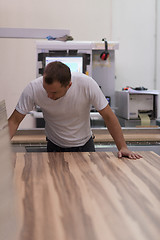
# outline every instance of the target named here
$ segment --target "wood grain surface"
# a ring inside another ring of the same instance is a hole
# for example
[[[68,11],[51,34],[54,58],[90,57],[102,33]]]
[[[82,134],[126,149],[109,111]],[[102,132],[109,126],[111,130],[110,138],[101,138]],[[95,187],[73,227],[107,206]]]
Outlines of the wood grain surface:
[[[10,143],[7,118],[6,109],[4,100],[0,101],[0,240],[16,240],[16,223],[14,203],[13,179],[13,162]]]
[[[14,182],[16,189],[17,203],[18,209],[17,214],[19,218],[19,237],[15,240],[120,240],[160,240],[160,157],[152,152],[141,152],[143,158],[138,160],[130,160],[126,158],[118,159],[116,153],[106,152],[96,152],[94,153],[16,153],[14,156],[15,160],[14,175]]]
[[[124,129],[122,130],[126,141],[160,141],[160,130],[159,128],[145,129],[139,129],[135,128],[134,130]],[[27,143],[25,144],[36,143],[46,143],[46,137],[44,133],[38,133],[37,129],[35,132],[34,130],[29,132],[31,132],[31,134],[29,134],[26,132],[22,134],[18,134],[14,136],[12,140],[12,144],[20,144]],[[100,142],[104,142],[102,143],[109,142],[113,142],[113,139],[109,133],[107,129],[101,130],[102,129],[96,130],[92,129],[94,130],[92,130],[95,137],[94,140],[95,143]]]

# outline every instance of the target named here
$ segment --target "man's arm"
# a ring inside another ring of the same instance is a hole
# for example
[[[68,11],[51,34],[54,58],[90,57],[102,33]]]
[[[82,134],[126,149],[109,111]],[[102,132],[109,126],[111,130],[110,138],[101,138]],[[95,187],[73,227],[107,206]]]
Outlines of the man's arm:
[[[108,129],[115,142],[117,147],[119,151],[118,153],[118,157],[121,157],[126,156],[130,158],[136,159],[141,157],[139,154],[135,153],[134,153],[128,149],[124,138],[123,133],[121,129],[121,127],[118,120],[116,116],[111,109],[109,105],[108,105],[103,109],[99,111],[99,112],[103,118]]]
[[[16,110],[14,110],[14,111],[8,120],[8,124],[9,128],[10,138],[12,138],[14,136],[19,125],[26,115],[24,115],[20,113]]]

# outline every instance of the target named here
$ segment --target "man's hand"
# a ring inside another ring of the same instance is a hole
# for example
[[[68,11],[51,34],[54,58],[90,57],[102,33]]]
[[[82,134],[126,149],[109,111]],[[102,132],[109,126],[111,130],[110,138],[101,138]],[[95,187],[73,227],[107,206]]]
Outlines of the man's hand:
[[[139,159],[143,157],[139,154],[137,153],[135,153],[131,151],[127,148],[121,148],[123,149],[119,150],[118,154],[118,158],[127,157],[130,159]]]

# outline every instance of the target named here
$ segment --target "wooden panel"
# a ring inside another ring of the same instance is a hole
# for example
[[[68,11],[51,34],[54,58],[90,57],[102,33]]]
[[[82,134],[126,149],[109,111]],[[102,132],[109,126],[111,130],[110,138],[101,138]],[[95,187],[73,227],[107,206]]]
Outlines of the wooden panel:
[[[7,116],[6,111],[5,102],[4,100],[0,102],[0,240],[16,240],[16,217],[14,205],[14,201],[13,182],[13,164],[11,152],[10,142],[8,128]]]
[[[160,232],[159,223],[160,225],[160,157],[152,152],[141,152],[143,158],[138,160],[130,160],[126,158],[118,159],[116,155],[110,152],[93,153],[16,153],[15,158],[14,181],[16,189],[19,221],[19,236],[16,240],[20,239],[27,240],[45,240],[102,240],[106,239],[113,240],[159,240]]]
[[[160,141],[160,134],[152,134],[154,133],[148,134],[137,134],[131,133],[129,134],[124,134],[124,137],[126,141],[134,141],[132,142],[137,141]],[[96,134],[95,137],[95,142],[105,142],[109,141],[113,142],[113,138],[108,134],[109,135],[101,134]]]
[[[126,141],[160,141],[160,130],[159,128],[153,129],[140,129],[134,128],[136,129],[129,130],[125,129],[122,130]],[[46,136],[41,132],[43,131],[39,132],[36,130],[29,130],[31,131],[23,131],[25,132],[19,131],[18,130],[17,135],[14,136],[12,140],[12,143],[36,143],[45,143],[46,141]],[[97,130],[93,130],[95,129],[92,130],[95,137],[94,140],[94,142],[113,142],[113,139],[109,133],[107,129],[105,129],[102,131],[101,129]]]
[[[45,143],[46,141],[46,136],[44,135],[16,135],[18,136],[14,136],[12,140],[12,143]],[[135,134],[131,133],[133,134],[124,134],[124,137],[126,141],[160,141],[160,134]],[[106,133],[107,134],[95,134],[95,137],[94,142],[113,142],[113,139],[110,134]]]
[[[17,144],[24,143],[46,143],[46,137],[43,133],[43,135],[39,135],[39,134],[37,135],[16,135],[12,138],[11,142],[14,144],[19,143]]]

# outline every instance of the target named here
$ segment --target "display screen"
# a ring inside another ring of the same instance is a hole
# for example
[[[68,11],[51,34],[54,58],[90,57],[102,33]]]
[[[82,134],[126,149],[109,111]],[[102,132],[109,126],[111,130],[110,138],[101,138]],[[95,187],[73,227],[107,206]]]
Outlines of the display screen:
[[[46,65],[51,62],[58,61],[59,61],[65,64],[70,68],[71,72],[78,72],[83,73],[83,57],[81,56],[68,56],[64,57],[56,56],[53,57],[49,56],[50,57],[46,57],[45,60],[45,65]]]

